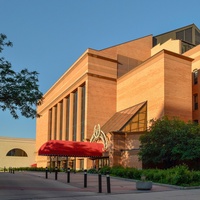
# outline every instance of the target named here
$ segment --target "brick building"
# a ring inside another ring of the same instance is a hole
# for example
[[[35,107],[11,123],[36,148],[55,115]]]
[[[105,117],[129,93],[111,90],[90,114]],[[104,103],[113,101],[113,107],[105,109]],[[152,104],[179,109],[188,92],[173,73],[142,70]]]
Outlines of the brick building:
[[[38,107],[38,113],[42,116],[37,119],[36,136],[37,165],[45,167],[48,165],[53,166],[64,167],[68,166],[72,168],[80,169],[94,167],[101,167],[104,165],[120,165],[141,168],[142,164],[138,159],[139,139],[140,135],[144,133],[151,124],[151,121],[159,118],[165,115],[169,116],[176,116],[185,121],[192,120],[198,122],[200,115],[198,108],[199,78],[198,72],[200,64],[200,30],[193,24],[156,36],[149,35],[130,41],[100,50],[87,49],[77,60],[48,91],[44,96],[44,101],[42,105]],[[90,142],[103,143],[104,146],[102,156],[97,156],[89,144]],[[73,141],[74,148],[69,151],[74,153],[72,154],[65,152],[60,141]],[[76,154],[74,151],[79,141],[81,145],[88,144],[87,148],[80,146],[80,151],[92,154]],[[46,144],[49,141],[55,142]]]

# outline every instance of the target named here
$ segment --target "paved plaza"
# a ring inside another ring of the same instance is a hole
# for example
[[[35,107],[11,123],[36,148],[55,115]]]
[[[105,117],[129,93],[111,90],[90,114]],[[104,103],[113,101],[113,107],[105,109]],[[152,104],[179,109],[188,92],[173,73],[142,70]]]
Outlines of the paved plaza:
[[[118,178],[110,177],[110,192],[107,183],[107,176],[102,176],[102,193],[99,193],[99,188],[98,175],[94,174],[87,174],[87,182],[84,182],[84,173],[70,173],[70,181],[68,178],[67,173],[61,172],[57,174],[57,181],[56,178],[55,173],[48,173],[48,177],[46,180],[46,174],[43,172],[17,172],[13,173],[3,172],[0,175],[0,200],[33,200],[37,199],[62,200],[66,199],[69,200],[88,200],[92,199],[97,200],[131,200],[129,199],[138,200],[142,200],[146,199],[151,200],[199,200],[200,196],[200,189],[184,189],[179,187],[175,187],[166,185],[154,184],[152,190],[148,191],[136,190],[135,182],[131,180],[127,179]]]

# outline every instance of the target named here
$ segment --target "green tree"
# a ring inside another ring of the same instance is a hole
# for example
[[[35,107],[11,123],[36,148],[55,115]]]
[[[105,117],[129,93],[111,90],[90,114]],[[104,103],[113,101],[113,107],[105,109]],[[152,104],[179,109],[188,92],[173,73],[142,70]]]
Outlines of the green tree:
[[[35,71],[30,72],[26,69],[21,70],[20,72],[16,72],[12,70],[12,66],[10,62],[6,61],[4,57],[0,57],[0,107],[2,111],[9,110],[11,114],[14,118],[18,118],[19,117],[18,112],[20,112],[22,116],[24,116],[28,118],[34,118],[38,116],[37,112],[36,111],[36,107],[37,105],[42,103],[42,98],[43,94],[39,91],[38,78],[38,73]],[[12,42],[8,41],[6,35],[2,34],[0,34],[0,55],[4,49],[4,47],[12,47]]]
[[[166,168],[174,166],[178,163],[182,163],[186,162],[200,158],[200,127],[198,124],[190,123],[186,123],[182,121],[177,118],[170,119],[167,117],[163,117],[153,123],[148,132],[140,137],[140,141],[141,143],[139,155],[140,160],[142,160],[144,164],[152,164],[157,167],[162,164]]]

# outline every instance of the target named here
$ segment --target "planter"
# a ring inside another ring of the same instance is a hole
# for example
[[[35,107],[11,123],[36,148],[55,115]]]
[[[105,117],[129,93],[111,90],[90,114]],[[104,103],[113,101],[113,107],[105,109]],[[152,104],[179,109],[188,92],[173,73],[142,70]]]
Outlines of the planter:
[[[139,190],[151,190],[152,188],[152,182],[150,181],[137,181],[136,184],[136,189]]]

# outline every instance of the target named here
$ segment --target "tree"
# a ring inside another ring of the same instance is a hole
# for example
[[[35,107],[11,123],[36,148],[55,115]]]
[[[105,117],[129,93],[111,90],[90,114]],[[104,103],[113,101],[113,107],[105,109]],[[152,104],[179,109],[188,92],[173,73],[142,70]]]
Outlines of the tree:
[[[11,115],[15,118],[19,118],[18,111],[22,113],[20,114],[28,118],[34,118],[38,116],[39,116],[36,111],[36,107],[37,105],[42,103],[42,99],[43,94],[39,91],[38,78],[38,73],[35,71],[30,72],[26,69],[24,69],[19,72],[15,72],[12,68],[12,67],[11,63],[7,61],[4,57],[0,57],[0,91],[1,89],[0,96],[0,107],[2,111],[5,111],[6,109],[10,110]],[[9,41],[7,41],[7,36],[3,34],[0,34],[0,52],[1,54],[4,49],[4,47],[11,47],[12,43]]]
[[[143,163],[149,165],[153,164],[156,168],[161,165],[167,168],[174,166],[178,163],[182,163],[194,160],[200,158],[200,127],[198,124],[190,123],[191,122],[186,123],[182,121],[177,118],[170,119],[167,117],[163,117],[153,123],[148,132],[140,137],[141,144],[139,154],[139,159],[143,161]]]

